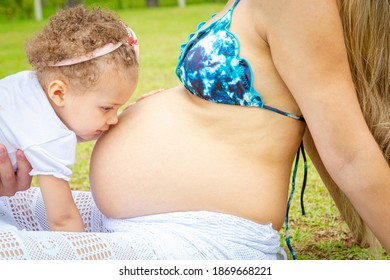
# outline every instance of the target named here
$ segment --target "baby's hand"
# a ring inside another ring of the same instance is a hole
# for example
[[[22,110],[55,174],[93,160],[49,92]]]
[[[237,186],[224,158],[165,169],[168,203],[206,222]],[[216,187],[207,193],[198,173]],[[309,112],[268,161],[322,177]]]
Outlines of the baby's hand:
[[[142,95],[139,97],[138,98],[136,101],[137,102],[141,101],[141,100],[151,96],[157,93],[164,91],[164,89],[155,89],[157,90],[153,90],[147,93]]]
[[[145,94],[144,94],[137,98],[137,100],[135,102],[131,103],[125,107],[124,111],[130,107],[131,106],[135,104],[135,103],[140,101],[157,93],[164,91],[164,89],[155,89],[157,90],[153,90]]]

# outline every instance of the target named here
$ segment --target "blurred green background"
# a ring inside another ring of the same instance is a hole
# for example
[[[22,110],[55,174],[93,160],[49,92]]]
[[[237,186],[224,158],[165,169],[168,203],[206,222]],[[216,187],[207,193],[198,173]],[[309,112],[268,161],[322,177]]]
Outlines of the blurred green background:
[[[168,7],[177,6],[180,4],[190,5],[203,3],[222,2],[227,2],[223,0],[0,0],[0,22],[6,20],[8,21],[24,19],[34,19],[35,17],[34,8],[38,1],[39,1],[42,8],[42,14],[43,18],[46,18],[60,8],[73,6],[81,3],[88,6],[95,5],[109,8],[115,10],[132,9],[150,7]]]

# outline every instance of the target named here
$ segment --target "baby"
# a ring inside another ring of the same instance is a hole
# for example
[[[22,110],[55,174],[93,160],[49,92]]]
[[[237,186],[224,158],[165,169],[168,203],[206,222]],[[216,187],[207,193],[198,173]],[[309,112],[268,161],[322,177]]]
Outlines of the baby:
[[[75,205],[68,182],[72,173],[71,168],[75,160],[76,142],[96,139],[118,121],[118,109],[126,103],[136,88],[138,77],[138,45],[136,35],[118,17],[111,12],[77,6],[77,7],[61,11],[52,17],[40,33],[26,43],[26,53],[29,61],[33,67],[34,71],[24,71],[11,75],[0,80],[0,142],[6,146],[14,166],[16,166],[16,150],[22,150],[33,168],[30,174],[37,175],[45,204],[49,227],[55,231],[84,231],[84,225],[78,210]]]

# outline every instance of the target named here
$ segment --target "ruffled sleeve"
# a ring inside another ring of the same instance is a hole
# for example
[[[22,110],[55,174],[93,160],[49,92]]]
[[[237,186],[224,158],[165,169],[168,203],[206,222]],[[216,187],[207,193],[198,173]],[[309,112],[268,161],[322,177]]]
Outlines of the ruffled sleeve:
[[[51,175],[64,180],[69,181],[72,173],[71,168],[75,162],[76,146],[77,141],[75,134],[71,133],[55,140],[37,145],[31,146],[24,150],[26,156],[33,168],[29,175]]]

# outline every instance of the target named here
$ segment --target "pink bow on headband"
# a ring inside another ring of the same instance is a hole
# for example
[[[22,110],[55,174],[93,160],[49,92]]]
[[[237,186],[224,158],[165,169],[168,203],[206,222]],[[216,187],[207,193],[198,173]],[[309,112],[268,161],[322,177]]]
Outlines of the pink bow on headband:
[[[129,27],[125,25],[125,27],[129,35],[128,40],[129,45],[133,47],[135,51],[137,59],[139,58],[139,46],[137,37],[134,31]]]
[[[123,43],[124,42],[119,42],[115,44],[109,43],[102,47],[98,48],[91,52],[81,56],[62,60],[56,63],[48,64],[48,66],[56,67],[63,66],[67,66],[72,65],[91,60],[95,58],[103,56],[114,51],[124,44],[127,44],[133,47],[136,54],[137,60],[139,59],[139,46],[137,37],[134,31],[128,26],[124,25],[129,36],[127,42]]]

